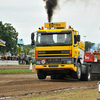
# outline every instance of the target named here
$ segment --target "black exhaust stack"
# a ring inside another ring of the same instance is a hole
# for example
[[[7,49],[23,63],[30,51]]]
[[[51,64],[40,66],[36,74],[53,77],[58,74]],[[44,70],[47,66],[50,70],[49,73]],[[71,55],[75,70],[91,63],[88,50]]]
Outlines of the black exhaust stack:
[[[58,2],[58,0],[42,0],[46,2],[46,6],[45,7],[47,11],[48,17],[48,22],[51,22],[54,11],[54,9],[56,9]]]

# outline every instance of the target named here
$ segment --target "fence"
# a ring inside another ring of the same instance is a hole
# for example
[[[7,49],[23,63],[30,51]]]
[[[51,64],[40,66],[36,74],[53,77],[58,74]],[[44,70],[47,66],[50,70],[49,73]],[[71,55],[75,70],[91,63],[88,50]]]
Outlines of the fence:
[[[19,65],[19,61],[13,61],[5,60],[1,60],[0,63],[0,65]]]

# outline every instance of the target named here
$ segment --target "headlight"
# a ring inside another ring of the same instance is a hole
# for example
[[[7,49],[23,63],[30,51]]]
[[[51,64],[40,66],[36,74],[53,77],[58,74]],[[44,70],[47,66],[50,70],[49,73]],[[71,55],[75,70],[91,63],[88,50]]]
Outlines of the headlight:
[[[36,61],[37,66],[38,65],[42,63],[40,61]]]
[[[68,59],[67,64],[71,64],[72,62],[73,61],[69,60]]]

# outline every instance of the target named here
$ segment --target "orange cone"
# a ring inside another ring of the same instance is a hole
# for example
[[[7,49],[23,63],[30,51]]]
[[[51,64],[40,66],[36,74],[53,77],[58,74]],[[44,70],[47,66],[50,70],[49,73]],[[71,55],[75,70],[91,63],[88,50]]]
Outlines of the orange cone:
[[[33,64],[33,68],[32,72],[35,72],[35,66]]]

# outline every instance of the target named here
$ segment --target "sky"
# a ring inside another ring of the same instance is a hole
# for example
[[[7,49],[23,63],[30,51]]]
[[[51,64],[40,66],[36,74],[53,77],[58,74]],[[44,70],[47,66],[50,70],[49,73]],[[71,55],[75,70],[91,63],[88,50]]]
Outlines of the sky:
[[[66,27],[68,28],[69,25],[71,25],[73,29],[74,29],[80,32],[79,33],[83,42],[85,41],[89,41],[93,43],[100,43],[100,0],[59,0],[57,8],[55,10],[52,18],[52,22],[66,22]],[[48,22],[47,15],[45,7],[45,2],[42,0],[0,0],[0,21],[2,21],[4,23],[11,23],[12,25],[16,30],[19,33],[18,38],[19,39],[23,39],[24,45],[31,44],[31,33],[38,30],[39,26],[40,27],[45,25],[43,24]]]

